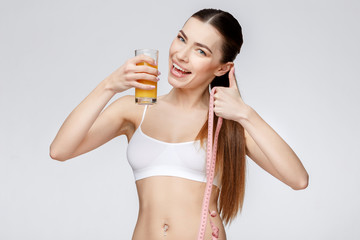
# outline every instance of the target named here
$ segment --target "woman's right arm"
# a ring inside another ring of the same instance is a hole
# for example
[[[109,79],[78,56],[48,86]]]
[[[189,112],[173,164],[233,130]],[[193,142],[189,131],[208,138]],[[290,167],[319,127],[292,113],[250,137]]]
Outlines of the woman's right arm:
[[[140,62],[147,62],[152,65],[154,65],[153,59],[143,55],[132,58],[106,78],[74,109],[66,119],[60,128],[55,138],[50,146],[50,155],[52,159],[64,161],[92,150],[120,134],[120,131],[125,123],[127,103],[129,102],[129,98],[125,97],[118,99],[111,104],[102,112],[103,109],[113,96],[117,93],[122,92],[130,88],[135,87],[145,89],[151,89],[153,86],[141,84],[135,80],[140,79],[144,79],[154,81],[158,81],[158,73],[157,69],[145,65],[137,66],[136,64]]]

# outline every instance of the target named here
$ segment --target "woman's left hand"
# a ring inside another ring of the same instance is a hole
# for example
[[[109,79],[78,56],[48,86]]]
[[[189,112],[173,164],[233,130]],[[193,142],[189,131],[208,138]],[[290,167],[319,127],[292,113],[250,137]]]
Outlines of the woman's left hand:
[[[214,96],[214,111],[217,116],[222,118],[239,122],[247,117],[249,110],[249,106],[245,104],[241,97],[237,87],[234,71],[234,65],[229,72],[229,87],[217,87]]]

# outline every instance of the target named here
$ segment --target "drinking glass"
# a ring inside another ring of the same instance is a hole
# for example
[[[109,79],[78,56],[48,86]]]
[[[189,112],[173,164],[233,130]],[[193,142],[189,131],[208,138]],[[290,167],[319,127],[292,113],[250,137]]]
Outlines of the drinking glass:
[[[139,79],[137,81],[143,84],[146,84],[155,86],[155,88],[153,89],[147,90],[136,88],[135,89],[135,101],[137,104],[146,105],[150,105],[156,103],[157,99],[157,82],[152,81],[148,80]],[[155,60],[155,65],[151,65],[145,62],[138,63],[137,65],[146,65],[157,69],[158,67],[158,50],[150,49],[137,49],[139,50],[135,50],[135,56],[141,55],[143,54],[149,56]]]

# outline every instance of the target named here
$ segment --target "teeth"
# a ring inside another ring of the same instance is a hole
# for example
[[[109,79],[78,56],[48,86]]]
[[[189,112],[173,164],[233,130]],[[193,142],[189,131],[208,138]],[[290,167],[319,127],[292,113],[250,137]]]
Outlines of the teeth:
[[[185,73],[186,73],[186,71],[176,64],[174,63],[173,62],[173,66],[177,69]]]

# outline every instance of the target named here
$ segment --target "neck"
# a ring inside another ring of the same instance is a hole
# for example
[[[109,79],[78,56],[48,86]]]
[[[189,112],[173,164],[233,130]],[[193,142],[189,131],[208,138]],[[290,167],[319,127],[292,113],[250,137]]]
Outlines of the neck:
[[[188,109],[201,108],[208,107],[209,100],[210,96],[209,91],[207,86],[205,89],[197,88],[199,89],[186,89],[174,88],[168,93],[166,97],[167,101],[168,101],[184,109]]]

